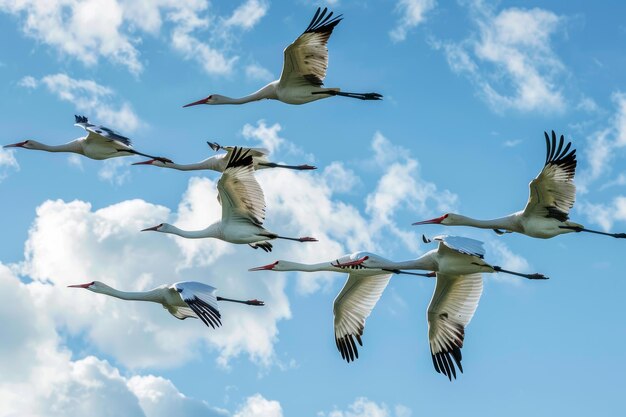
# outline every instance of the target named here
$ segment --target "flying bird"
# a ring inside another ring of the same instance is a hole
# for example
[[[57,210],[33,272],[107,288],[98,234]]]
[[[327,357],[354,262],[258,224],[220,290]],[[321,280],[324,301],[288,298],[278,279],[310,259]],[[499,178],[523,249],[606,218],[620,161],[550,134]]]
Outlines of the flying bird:
[[[168,168],[183,171],[206,170],[210,170],[219,172],[223,172],[226,168],[229,159],[236,147],[228,146],[222,146],[213,142],[207,142],[212,149],[216,151],[222,149],[227,152],[212,156],[200,162],[191,164],[179,164],[171,162],[165,162],[155,159],[134,163],[131,165],[150,165],[164,168]],[[312,170],[317,168],[310,165],[284,165],[271,162],[267,158],[269,151],[263,148],[240,148],[249,152],[253,159],[254,170],[270,168],[283,168],[297,170]]]
[[[148,157],[163,162],[171,163],[172,161],[166,158],[153,156],[137,151],[133,149],[131,140],[106,127],[92,124],[88,121],[87,117],[75,115],[75,125],[88,131],[86,136],[61,145],[47,145],[33,140],[29,140],[9,145],[5,145],[4,148],[16,147],[35,150],[40,150],[50,152],[66,152],[79,154],[95,160],[102,160],[117,157],[133,155],[138,155]]]
[[[491,265],[484,260],[485,254],[483,242],[470,238],[455,236],[442,235],[429,239],[423,236],[424,243],[438,242],[438,247],[413,260],[396,262],[379,257],[372,257],[367,254],[346,264],[337,263],[336,266],[344,268],[355,268],[353,267],[380,269],[393,272],[397,274],[407,274],[406,270],[423,270],[434,271],[450,275],[462,275],[478,273],[492,273],[501,272],[529,279],[548,279],[545,275],[538,273],[527,274],[508,270],[496,265]]]
[[[221,315],[218,308],[217,301],[223,301],[239,303],[256,306],[263,306],[265,302],[254,299],[250,300],[237,300],[216,296],[216,288],[202,283],[191,281],[180,282],[169,285],[163,285],[148,291],[134,292],[127,292],[118,290],[98,281],[88,283],[68,286],[75,288],[83,288],[93,292],[107,295],[124,300],[145,301],[158,303],[176,318],[183,320],[187,318],[199,318],[204,324],[213,328],[221,327]]]
[[[259,271],[263,270],[282,271],[321,272],[322,271],[348,273],[349,275],[341,291],[334,300],[333,310],[334,316],[334,328],[336,345],[343,359],[350,362],[358,358],[359,353],[356,343],[362,346],[362,338],[366,320],[374,308],[386,287],[393,272],[380,269],[366,268],[356,266],[349,268],[336,266],[349,263],[365,256],[372,258],[380,258],[382,263],[386,260],[374,254],[363,252],[357,252],[350,255],[346,255],[336,260],[314,264],[305,264],[280,260],[268,265],[250,269],[250,271]],[[431,274],[419,274],[414,275],[435,276]]]
[[[328,65],[328,54],[327,43],[334,28],[342,19],[341,15],[333,18],[333,12],[327,13],[327,7],[322,10],[318,8],[308,27],[295,41],[284,50],[284,59],[282,72],[279,79],[268,84],[253,94],[239,98],[232,98],[216,94],[212,94],[205,98],[188,104],[183,107],[205,104],[211,105],[224,104],[241,104],[264,99],[278,100],[290,104],[302,104],[334,96],[341,96],[365,100],[382,100],[382,95],[375,93],[355,93],[343,92],[338,88],[324,88],[323,84]]]
[[[548,132],[544,132],[547,150],[545,165],[537,177],[529,183],[530,193],[529,199],[524,210],[499,218],[488,220],[479,220],[453,213],[448,213],[434,219],[413,223],[413,225],[434,224],[439,224],[447,226],[468,226],[486,229],[492,229],[498,234],[517,232],[532,237],[546,239],[563,234],[575,232],[587,232],[619,238],[626,238],[626,233],[610,233],[587,229],[581,224],[569,221],[569,212],[575,201],[575,191],[574,176],[577,163],[575,149],[570,150],[571,141],[564,147],[564,138],[562,134],[557,142],[557,135],[552,130],[551,141]]]
[[[186,238],[194,239],[201,238],[216,238],[228,242],[238,244],[248,244],[255,249],[260,248],[269,253],[272,249],[272,245],[268,240],[283,239],[302,242],[314,242],[318,240],[311,237],[302,237],[296,238],[281,236],[269,231],[262,226],[265,219],[265,202],[263,192],[254,175],[253,158],[250,151],[239,148],[234,148],[224,171],[217,184],[218,194],[218,199],[222,207],[222,213],[221,220],[216,222],[204,229],[195,231],[186,231],[166,223],[162,223],[156,226],[141,230],[174,234]]]

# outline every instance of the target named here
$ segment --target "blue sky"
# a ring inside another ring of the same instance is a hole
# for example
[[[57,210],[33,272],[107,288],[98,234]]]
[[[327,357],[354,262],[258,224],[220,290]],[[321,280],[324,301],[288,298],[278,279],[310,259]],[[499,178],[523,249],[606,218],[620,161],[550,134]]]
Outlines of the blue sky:
[[[498,217],[524,208],[530,182],[544,162],[544,129],[566,135],[578,150],[577,199],[571,218],[592,228],[626,232],[626,98],[624,5],[592,5],[584,1],[513,2],[409,0],[329,2],[344,18],[331,37],[327,86],[358,92],[378,91],[386,97],[380,103],[334,98],[298,107],[265,101],[242,106],[180,107],[211,93],[246,96],[280,74],[283,49],[306,27],[318,3],[302,0],[288,4],[263,0],[155,2],[112,0],[48,2],[0,0],[0,116],[3,144],[29,139],[57,145],[84,133],[73,125],[75,113],[131,136],[138,150],[169,157],[180,163],[196,162],[212,154],[205,142],[270,147],[274,161],[317,164],[317,172],[262,172],[257,176],[266,193],[268,228],[289,234],[317,236],[320,243],[303,245],[278,241],[271,255],[210,240],[192,242],[138,231],[166,220],[188,228],[202,228],[219,217],[215,186],[217,173],[187,173],[130,165],[137,157],[104,162],[24,150],[0,151],[0,191],[3,201],[0,283],[5,298],[0,314],[4,326],[0,354],[0,416],[163,415],[382,417],[442,415],[623,415],[622,375],[626,370],[626,328],[623,323],[624,242],[592,235],[566,235],[546,241],[461,228],[411,227],[410,223],[454,211],[478,218]],[[465,334],[464,373],[453,384],[433,370],[428,348],[426,310],[435,282],[421,277],[394,277],[367,323],[359,361],[344,364],[333,341],[332,302],[346,277],[327,274],[249,273],[246,269],[280,259],[319,263],[361,249],[395,259],[413,258],[430,249],[419,239],[442,231],[485,240],[489,262],[552,277],[547,282],[488,275],[480,305]],[[182,280],[197,280],[217,286],[223,296],[260,298],[268,303],[264,310],[223,306],[224,328],[210,332],[197,321],[177,321],[158,306],[128,303],[64,287],[96,279],[130,291]]]

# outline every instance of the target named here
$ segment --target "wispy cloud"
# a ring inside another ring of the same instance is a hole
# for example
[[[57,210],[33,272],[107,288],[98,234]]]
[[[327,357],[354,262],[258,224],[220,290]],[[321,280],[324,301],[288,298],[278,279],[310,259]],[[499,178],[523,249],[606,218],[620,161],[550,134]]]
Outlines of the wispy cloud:
[[[400,42],[405,40],[409,31],[416,27],[426,19],[426,15],[436,7],[437,3],[435,0],[398,0],[395,7],[395,12],[400,15],[395,27],[389,32],[389,35],[394,42]]]
[[[552,48],[552,38],[561,28],[565,22],[563,18],[549,11],[538,8],[528,9],[508,8],[496,13],[491,6],[480,0],[470,1],[469,9],[472,19],[478,30],[464,40],[457,42],[436,40],[432,42],[434,47],[443,51],[450,67],[455,72],[467,76],[475,85],[479,94],[495,112],[510,109],[524,112],[533,111],[563,112],[566,108],[567,104],[559,82],[566,73],[565,68]]]
[[[19,171],[20,167],[17,161],[14,156],[14,151],[11,149],[4,149],[0,147],[0,182],[7,178],[8,175],[12,172]]]

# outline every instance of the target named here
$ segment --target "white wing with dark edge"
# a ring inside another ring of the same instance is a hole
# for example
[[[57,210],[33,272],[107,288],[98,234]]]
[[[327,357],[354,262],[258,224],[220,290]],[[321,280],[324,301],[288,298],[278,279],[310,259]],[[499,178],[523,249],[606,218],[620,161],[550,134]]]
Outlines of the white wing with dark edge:
[[[428,308],[429,340],[433,364],[436,371],[445,375],[451,380],[452,376],[456,377],[455,363],[459,370],[463,373],[461,349],[463,345],[465,329],[476,311],[483,288],[482,274],[456,275],[450,275],[437,273],[436,286],[434,293]]]
[[[96,125],[89,122],[87,117],[75,115],[75,125],[83,128],[89,133],[85,140],[93,142],[101,141],[106,142],[117,142],[128,147],[132,147],[132,143],[130,139],[104,126]]]
[[[318,8],[314,16],[306,30],[290,45],[284,51],[284,63],[279,82],[294,85],[300,84],[307,85],[322,86],[328,65],[328,55],[327,42],[334,28],[342,19],[341,15],[333,18],[333,11],[327,14],[327,7],[322,10]]]
[[[544,167],[538,176],[529,184],[530,190],[529,200],[523,212],[524,216],[532,217],[534,216],[554,218],[560,221],[568,221],[569,213],[575,202],[575,188],[574,179],[577,163],[575,149],[570,150],[571,141],[564,147],[564,138],[562,134],[557,144],[556,134],[552,130],[551,141],[549,135],[544,131],[547,149],[546,161]]]
[[[334,315],[334,324],[336,344],[343,358],[348,362],[355,360],[358,356],[358,352],[354,337],[362,347],[362,337],[366,319],[370,314],[387,286],[392,273],[367,276],[350,274],[343,288],[335,300],[333,309]]]
[[[226,221],[233,218],[237,217],[246,219],[258,225],[262,225],[265,218],[265,203],[263,191],[254,176],[253,160],[248,150],[236,147],[233,151],[226,167],[217,185],[219,196],[219,200],[222,205],[222,221]]]
[[[172,285],[175,290],[178,291],[182,299],[201,321],[208,326],[215,328],[221,326],[221,315],[218,308],[216,293],[216,288],[208,285],[197,282],[179,282]]]
[[[482,259],[485,255],[484,243],[481,241],[465,237],[444,235],[433,237],[433,240],[438,241],[442,244],[453,250],[461,253],[478,257]]]

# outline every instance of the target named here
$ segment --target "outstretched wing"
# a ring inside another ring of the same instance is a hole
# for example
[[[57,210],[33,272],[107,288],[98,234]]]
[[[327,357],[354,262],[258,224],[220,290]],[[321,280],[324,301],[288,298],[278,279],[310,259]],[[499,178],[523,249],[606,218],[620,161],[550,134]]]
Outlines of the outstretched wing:
[[[221,326],[221,315],[218,309],[216,293],[216,288],[208,285],[197,282],[178,282],[172,286],[180,295],[182,299],[199,319],[208,326],[215,328]]]
[[[107,142],[117,142],[128,147],[132,146],[132,143],[130,139],[104,126],[96,125],[90,123],[87,117],[75,115],[75,125],[83,128],[89,133],[85,140],[92,142],[102,141]]]
[[[328,65],[328,55],[327,42],[334,28],[342,19],[341,15],[332,18],[333,12],[327,13],[327,7],[322,10],[318,8],[314,16],[306,30],[290,45],[284,51],[284,64],[279,83],[299,84],[321,86],[323,83]]]
[[[485,250],[482,241],[464,237],[444,235],[433,237],[433,240],[437,241],[449,248],[460,253],[475,256],[483,259],[485,255]]]
[[[269,152],[266,148],[253,148],[241,147],[225,146],[221,148],[226,150],[226,154],[225,158],[230,159],[235,149],[240,149],[244,152],[248,151],[248,154],[254,158],[260,158],[268,156]]]
[[[334,324],[336,344],[343,358],[348,362],[355,360],[358,356],[358,351],[354,339],[362,346],[361,337],[363,333],[366,318],[368,317],[378,301],[386,287],[392,274],[391,273],[368,276],[350,274],[342,290],[334,301]]]
[[[222,205],[222,221],[226,221],[234,217],[244,218],[258,225],[262,225],[265,218],[265,203],[263,191],[254,176],[253,160],[249,150],[245,150],[241,148],[235,147],[228,161],[228,163],[217,185],[219,195],[219,199]]]
[[[575,149],[570,150],[571,141],[564,147],[564,138],[562,134],[557,144],[556,134],[552,130],[551,141],[549,135],[544,131],[547,149],[546,161],[544,167],[540,173],[530,184],[530,194],[528,202],[522,214],[530,217],[535,216],[553,218],[563,222],[569,219],[569,210],[573,207],[575,200],[575,190],[574,177],[577,163]]]
[[[450,380],[453,375],[456,379],[455,362],[460,371],[464,372],[461,363],[462,356],[460,350],[463,346],[465,328],[473,316],[478,305],[479,300],[482,293],[483,285],[481,274],[457,275],[452,275],[437,273],[436,287],[428,309],[429,339],[432,359],[436,372],[445,374]]]

